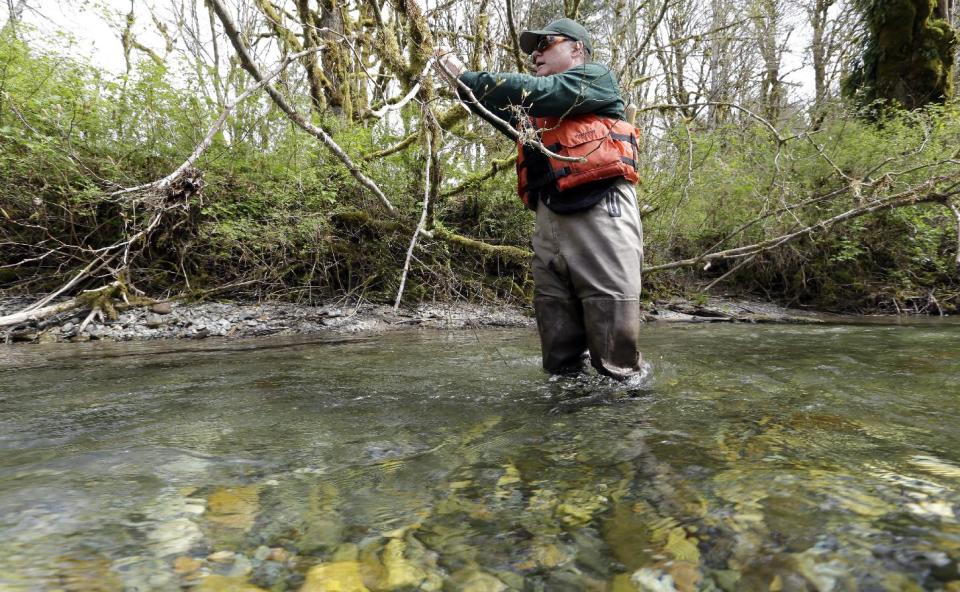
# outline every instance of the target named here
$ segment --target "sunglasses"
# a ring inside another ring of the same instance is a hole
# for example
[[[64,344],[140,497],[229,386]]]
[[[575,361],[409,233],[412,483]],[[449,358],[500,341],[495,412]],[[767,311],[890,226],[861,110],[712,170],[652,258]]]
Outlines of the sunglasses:
[[[545,35],[540,38],[535,50],[538,52],[543,53],[555,45],[565,41],[574,41],[568,37],[557,35]]]

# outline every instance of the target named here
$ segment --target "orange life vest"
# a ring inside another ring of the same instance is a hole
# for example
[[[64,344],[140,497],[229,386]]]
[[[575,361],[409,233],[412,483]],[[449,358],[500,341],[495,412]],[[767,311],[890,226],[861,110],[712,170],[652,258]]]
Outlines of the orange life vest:
[[[585,162],[563,161],[541,155],[549,162],[549,172],[534,179],[528,179],[529,157],[525,154],[524,145],[519,142],[516,164],[518,179],[518,194],[527,208],[536,208],[535,202],[531,202],[531,192],[547,188],[553,183],[556,191],[561,192],[586,183],[622,176],[632,183],[638,183],[638,134],[636,128],[627,121],[587,114],[579,116],[530,118],[534,127],[540,131],[540,141],[550,151],[562,156],[585,157]]]

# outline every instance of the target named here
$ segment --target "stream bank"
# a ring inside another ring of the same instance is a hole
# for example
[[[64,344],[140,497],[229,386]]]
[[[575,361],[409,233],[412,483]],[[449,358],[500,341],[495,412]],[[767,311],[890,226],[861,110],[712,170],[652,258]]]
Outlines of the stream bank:
[[[502,305],[461,303],[425,304],[396,311],[390,306],[367,303],[351,304],[340,302],[316,306],[277,302],[246,303],[228,302],[161,302],[150,306],[133,307],[121,312],[116,321],[92,322],[82,327],[87,312],[77,309],[31,324],[14,327],[4,336],[7,343],[18,342],[35,343],[84,342],[93,340],[124,341],[163,339],[201,339],[209,337],[253,337],[273,335],[304,335],[324,333],[379,333],[402,328],[459,329],[485,327],[534,327],[535,323],[531,308]],[[693,322],[812,323],[821,321],[816,313],[785,308],[766,302],[713,298],[699,303],[674,297],[669,300],[644,303],[643,315],[645,322]],[[19,311],[35,300],[23,297],[0,297],[0,316]]]

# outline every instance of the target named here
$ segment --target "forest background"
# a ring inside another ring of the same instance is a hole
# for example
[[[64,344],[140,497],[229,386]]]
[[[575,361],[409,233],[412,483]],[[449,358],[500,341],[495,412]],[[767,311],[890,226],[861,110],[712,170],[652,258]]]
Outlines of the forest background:
[[[460,300],[527,304],[532,294],[528,247],[534,219],[516,197],[513,159],[517,147],[467,111],[432,65],[436,48],[451,48],[474,70],[528,72],[529,63],[518,49],[517,34],[563,15],[580,20],[594,34],[595,59],[616,71],[625,100],[635,104],[642,141],[639,198],[646,233],[645,298],[718,292],[750,294],[789,304],[845,311],[950,313],[960,307],[960,113],[954,96],[958,49],[954,0],[491,0],[172,0],[168,2],[68,0],[57,5],[100,19],[123,59],[123,71],[115,74],[76,54],[77,41],[43,26],[47,0],[5,0],[0,37],[0,291],[42,297],[29,307],[33,315],[63,298],[111,311],[113,301],[150,297],[273,299],[299,302]]]

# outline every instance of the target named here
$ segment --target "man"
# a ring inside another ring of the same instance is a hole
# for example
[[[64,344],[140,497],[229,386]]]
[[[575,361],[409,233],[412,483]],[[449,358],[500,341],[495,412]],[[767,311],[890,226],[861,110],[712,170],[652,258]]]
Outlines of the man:
[[[530,136],[536,136],[548,150],[565,157],[581,157],[581,162],[553,159],[528,143],[518,143],[518,191],[526,206],[536,212],[533,269],[535,288],[534,302],[545,371],[556,374],[581,371],[587,353],[596,371],[620,380],[639,376],[644,368],[637,345],[640,320],[639,302],[643,254],[642,231],[633,185],[637,180],[636,128],[623,121],[624,107],[615,78],[609,68],[589,62],[593,47],[587,30],[571,19],[558,19],[541,30],[524,31],[519,38],[522,50],[531,56],[536,75],[465,71],[463,64],[449,53],[439,56],[444,69],[470,89],[483,108]],[[483,115],[474,103],[470,108]],[[502,132],[504,126],[491,121]]]

